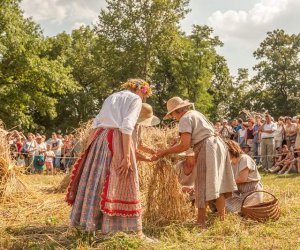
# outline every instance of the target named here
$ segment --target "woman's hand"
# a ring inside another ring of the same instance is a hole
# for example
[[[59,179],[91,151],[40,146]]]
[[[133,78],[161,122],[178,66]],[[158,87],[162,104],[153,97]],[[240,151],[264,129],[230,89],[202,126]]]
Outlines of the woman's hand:
[[[166,154],[167,156],[167,154],[166,150],[161,150],[157,152],[156,155],[156,156],[158,159],[164,157]]]
[[[123,158],[120,165],[114,170],[116,171],[118,175],[126,177],[128,173],[131,169],[132,172],[133,169],[131,163],[130,158]]]
[[[191,195],[192,194],[195,192],[195,188],[194,187],[184,186],[182,188],[182,192],[185,193],[187,193]]]

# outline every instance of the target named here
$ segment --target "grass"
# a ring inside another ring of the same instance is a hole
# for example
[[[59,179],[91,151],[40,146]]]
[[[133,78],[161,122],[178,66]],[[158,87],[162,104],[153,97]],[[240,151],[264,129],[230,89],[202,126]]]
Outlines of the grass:
[[[161,249],[228,249],[232,250],[245,249],[259,249],[263,250],[288,249],[300,250],[300,176],[293,174],[283,176],[263,174],[263,182],[265,189],[275,194],[280,202],[282,214],[279,220],[275,222],[259,223],[243,219],[235,215],[227,215],[225,221],[221,223],[214,215],[209,214],[209,228],[205,231],[201,231],[190,223],[174,224],[164,227],[144,227],[144,233],[149,237],[157,239],[154,243],[140,240],[133,236],[121,233],[109,238],[97,234],[86,233],[68,226],[70,209],[63,200],[65,195],[52,192],[53,188],[62,180],[63,176],[22,176],[22,180],[28,185],[28,192],[16,195],[6,200],[0,207],[0,249]]]

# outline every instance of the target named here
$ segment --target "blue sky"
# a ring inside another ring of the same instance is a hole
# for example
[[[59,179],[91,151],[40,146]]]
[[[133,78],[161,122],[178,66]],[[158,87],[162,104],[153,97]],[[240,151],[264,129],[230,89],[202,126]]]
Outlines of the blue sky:
[[[266,33],[280,27],[290,33],[300,33],[300,0],[190,0],[190,9],[192,10],[182,22],[182,29],[189,33],[193,24],[206,24],[213,27],[215,35],[219,36],[224,43],[224,47],[217,51],[226,58],[232,74],[235,75],[239,67],[249,68],[251,75],[255,73],[251,70],[256,62],[252,55],[255,50],[266,36]],[[90,24],[96,21],[99,13],[100,9],[105,7],[105,0],[23,0],[21,5],[24,11],[26,16],[32,16],[35,21],[39,23],[46,36],[53,36],[63,31],[69,32],[73,29],[85,24]]]

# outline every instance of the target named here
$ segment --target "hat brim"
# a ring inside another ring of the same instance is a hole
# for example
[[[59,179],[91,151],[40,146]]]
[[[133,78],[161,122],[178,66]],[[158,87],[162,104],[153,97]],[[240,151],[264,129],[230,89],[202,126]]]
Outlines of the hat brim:
[[[159,124],[161,123],[159,122],[161,122],[159,118],[155,116],[152,116],[152,117],[144,119],[143,118],[139,118],[137,122],[138,125],[147,126],[145,127],[155,126]]]
[[[170,114],[175,111],[179,109],[185,107],[194,105],[192,104],[194,103],[187,102],[183,102],[183,103],[179,105],[175,108],[167,113],[164,117],[163,120],[169,119],[171,118]]]

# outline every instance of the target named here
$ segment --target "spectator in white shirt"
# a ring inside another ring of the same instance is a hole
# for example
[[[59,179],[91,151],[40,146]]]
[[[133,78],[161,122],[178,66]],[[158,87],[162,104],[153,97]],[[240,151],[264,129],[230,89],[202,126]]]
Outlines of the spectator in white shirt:
[[[61,152],[63,144],[61,140],[60,140],[55,132],[52,133],[52,138],[50,142],[52,150],[53,150],[55,154],[55,158],[53,160],[54,169],[54,173],[55,175],[58,171],[59,173],[60,168]]]
[[[261,127],[260,129],[261,135],[261,156],[263,169],[266,171],[273,166],[273,157],[275,150],[275,146],[274,133],[277,129],[277,125],[273,122],[271,117],[268,113],[265,117],[266,121],[265,122]]]
[[[284,122],[283,124],[284,119],[283,117],[279,117],[277,124],[277,128],[275,132],[274,131],[275,147],[277,149],[282,147],[282,143],[283,143],[285,128],[284,130]]]

